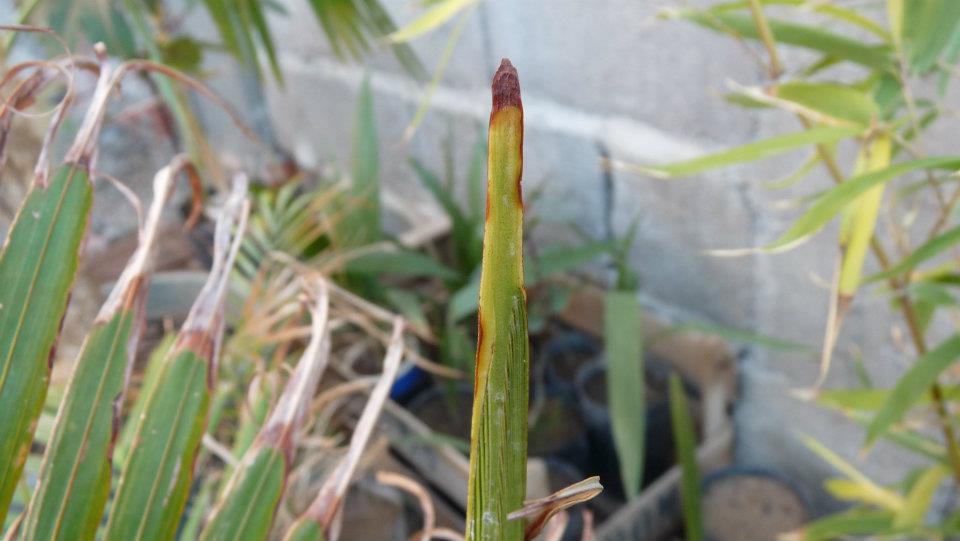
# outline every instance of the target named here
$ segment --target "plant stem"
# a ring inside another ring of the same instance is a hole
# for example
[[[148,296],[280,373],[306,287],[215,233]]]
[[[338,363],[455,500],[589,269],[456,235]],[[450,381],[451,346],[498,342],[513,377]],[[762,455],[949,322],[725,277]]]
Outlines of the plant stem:
[[[769,56],[770,62],[770,79],[776,81],[783,73],[783,66],[778,54],[772,31],[763,13],[759,0],[749,0],[749,5],[762,42]]]
[[[930,390],[940,426],[945,441],[954,479],[960,485],[960,449],[952,425],[940,384],[935,382]],[[888,281],[890,287],[897,294],[897,301],[910,333],[911,338],[918,355],[923,355],[927,350],[923,333],[916,316],[916,312],[899,279],[892,277]],[[778,54],[772,32],[762,10],[759,0],[749,0],[752,15],[759,34],[770,58],[770,78],[775,82],[783,72],[783,67]],[[817,151],[834,182],[838,185],[844,181],[844,176],[830,151],[823,145],[816,145]],[[890,261],[883,247],[874,234],[870,243],[872,252],[885,272],[890,268]],[[806,130],[812,126],[808,119],[797,116]]]

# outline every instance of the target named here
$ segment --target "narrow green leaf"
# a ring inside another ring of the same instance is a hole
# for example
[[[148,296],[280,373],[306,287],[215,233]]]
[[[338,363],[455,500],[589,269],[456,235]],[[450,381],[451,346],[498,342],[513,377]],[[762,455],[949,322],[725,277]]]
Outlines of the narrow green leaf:
[[[777,20],[769,20],[770,28],[778,43],[796,46],[819,52],[830,57],[859,64],[871,69],[889,71],[895,69],[891,48],[885,44],[872,45],[812,26]],[[674,14],[711,29],[726,32],[753,39],[758,39],[758,33],[752,18],[744,15],[714,11],[682,10]]]
[[[960,169],[960,157],[936,157],[907,161],[896,164],[882,170],[856,176],[832,188],[819,197],[783,236],[766,248],[773,249],[788,245],[816,232],[836,216],[845,206],[870,189],[907,173],[921,169]]]
[[[611,252],[613,248],[610,242],[592,241],[572,246],[550,246],[543,249],[536,258],[531,261],[526,270],[525,279],[526,283],[532,283],[572,271],[589,263],[595,261],[602,256]]]
[[[350,246],[367,244],[378,240],[381,235],[381,211],[379,177],[379,155],[376,124],[373,106],[373,95],[369,78],[367,76],[361,85],[358,99],[351,160],[351,169],[353,185],[352,193],[356,199],[357,208],[352,211],[350,219],[344,221],[350,235]]]
[[[933,496],[945,477],[950,476],[950,470],[942,465],[936,465],[926,469],[910,490],[905,499],[905,506],[896,516],[893,524],[894,528],[912,528],[922,525],[924,518],[930,507]]]
[[[327,541],[320,524],[305,517],[301,517],[291,525],[283,539],[285,541]]]
[[[835,495],[843,499],[860,501],[880,506],[893,511],[900,511],[905,504],[899,494],[881,486],[870,479],[836,453],[811,437],[803,435],[800,440],[812,451],[844,475],[847,479],[829,479],[827,487]]]
[[[895,423],[902,419],[905,414],[925,393],[937,379],[940,373],[955,362],[960,355],[960,335],[955,335],[924,355],[917,359],[904,375],[900,377],[889,396],[869,426],[865,445],[870,446]]]
[[[92,188],[83,169],[77,166],[63,165],[55,173],[49,186],[33,186],[19,211],[0,255],[0,386],[0,430],[0,516],[6,513],[26,461],[37,418],[43,405],[49,379],[49,366],[78,263],[80,245],[86,229],[92,197]]]
[[[684,532],[688,541],[704,541],[704,536],[701,496],[701,482],[696,453],[696,439],[685,392],[679,376],[671,374],[669,385],[670,406],[672,427],[681,471],[680,496],[685,528]]]
[[[828,3],[809,4],[809,0],[760,0],[765,5],[785,5],[799,7],[832,17],[837,20],[852,24],[870,32],[885,41],[891,41],[891,34],[876,22],[855,9]],[[716,12],[723,11],[729,11],[749,8],[749,1],[738,1],[711,6],[710,10]]]
[[[910,0],[904,4],[901,34],[902,45],[909,65],[913,71],[920,73],[928,71],[934,66],[955,33],[960,32],[960,3],[953,0]]]
[[[225,500],[218,508],[200,536],[200,541],[226,541],[241,540],[249,541],[266,539],[273,519],[273,515],[283,490],[288,466],[286,459],[280,450],[269,446],[255,450],[236,473],[230,489]]]
[[[884,184],[879,184],[868,190],[850,204],[851,218],[851,227],[848,240],[840,245],[843,251],[838,290],[841,299],[852,297],[860,285],[863,266],[875,228],[884,191]],[[878,134],[861,152],[857,169],[860,174],[881,170],[889,166],[891,147],[890,137]]]
[[[786,535],[784,541],[831,541],[848,537],[870,535],[888,531],[893,526],[894,514],[889,511],[879,511],[863,509],[855,509],[849,511],[829,516],[812,522],[804,526],[801,530]]]
[[[873,275],[867,278],[866,282],[872,282],[884,280],[910,272],[920,264],[936,256],[960,242],[960,226],[956,226],[931,239],[916,249],[902,260],[887,270]]]
[[[469,541],[519,541],[523,539],[523,524],[519,521],[508,521],[507,515],[524,504],[526,473],[529,360],[526,305],[523,277],[523,205],[521,192],[523,117],[518,76],[510,62],[504,59],[493,80],[493,108],[489,123],[487,213],[483,245],[483,257],[479,296],[479,340],[476,359],[474,398],[471,431],[470,469],[465,539]]]
[[[435,259],[415,251],[382,249],[368,252],[348,260],[343,267],[346,271],[360,274],[379,275],[390,275],[416,277],[434,277],[443,280],[455,280],[459,278],[459,274]]]
[[[229,278],[245,227],[249,206],[246,200],[247,183],[244,177],[238,177],[219,217],[214,234],[214,253],[212,269],[183,326],[173,347],[164,359],[155,384],[150,390],[140,417],[132,420],[136,427],[129,452],[125,460],[104,536],[105,541],[168,541],[175,535],[189,493],[198,446],[206,428],[210,400],[215,378],[214,369],[224,326],[225,300]]]
[[[776,88],[776,97],[780,99],[795,103],[802,107],[819,113],[835,119],[852,122],[864,128],[871,126],[879,117],[879,108],[870,96],[850,86],[836,83],[818,83],[801,81],[785,83]]]
[[[641,323],[641,308],[633,291],[618,291],[606,294],[604,305],[604,345],[607,364],[607,384],[611,424],[625,492],[628,498],[635,498],[640,492],[644,462],[646,405],[642,346],[640,329]]]
[[[83,343],[64,397],[61,402],[38,476],[37,489],[29,505],[25,521],[25,538],[33,540],[89,540],[94,538],[110,489],[112,452],[119,424],[120,407],[125,393],[125,382],[138,342],[143,319],[151,251],[156,240],[163,208],[172,190],[175,176],[185,162],[178,157],[173,164],[160,170],[154,180],[154,198],[140,232],[140,242],[94,322],[93,328]]]
[[[394,43],[401,43],[409,41],[433,30],[449,20],[462,10],[473,4],[478,0],[444,0],[434,5],[412,22],[387,36],[387,41]]]
[[[698,158],[666,165],[634,166],[629,167],[644,173],[665,178],[687,176],[703,171],[757,160],[810,145],[827,144],[858,135],[862,129],[855,127],[821,127],[774,137]]]
[[[139,392],[128,415],[128,419],[137,419],[141,417],[147,398],[151,393],[157,382],[164,360],[172,348],[176,338],[176,333],[171,333],[164,336],[162,340],[157,344],[148,357],[143,373]],[[136,423],[132,422],[126,422],[123,427],[114,449],[114,457],[117,464],[124,464],[130,448],[132,447],[135,433]]]

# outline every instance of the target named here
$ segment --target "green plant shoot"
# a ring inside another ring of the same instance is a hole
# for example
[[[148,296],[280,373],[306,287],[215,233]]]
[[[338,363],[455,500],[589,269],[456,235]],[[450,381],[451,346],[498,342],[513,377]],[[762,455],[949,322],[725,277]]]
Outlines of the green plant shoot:
[[[523,276],[523,205],[521,191],[523,133],[523,113],[517,72],[509,61],[504,58],[492,81],[493,105],[489,124],[488,147],[488,187],[479,302],[479,331],[472,416],[469,488],[465,537],[467,541],[517,541],[523,538],[523,524],[520,520],[508,521],[508,514],[522,506],[525,490],[529,365],[526,304]]]

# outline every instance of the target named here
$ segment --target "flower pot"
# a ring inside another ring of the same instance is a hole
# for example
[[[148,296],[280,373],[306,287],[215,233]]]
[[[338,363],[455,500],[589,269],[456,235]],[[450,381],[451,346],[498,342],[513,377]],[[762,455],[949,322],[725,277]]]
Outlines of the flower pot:
[[[576,394],[587,423],[592,461],[590,467],[600,476],[607,492],[619,498],[625,498],[611,425],[607,401],[606,364],[602,358],[581,367],[576,378]],[[665,390],[668,371],[664,365],[649,358],[646,362],[646,412],[643,481],[644,487],[668,470],[675,462],[675,452],[668,400]]]
[[[538,360],[543,366],[547,386],[554,392],[574,396],[576,375],[583,365],[590,363],[601,350],[596,340],[584,334],[574,331],[566,331],[548,340],[544,345]]]
[[[533,412],[528,434],[528,456],[563,460],[579,468],[586,466],[589,459],[590,448],[586,432],[587,427],[577,406],[572,400],[560,395],[546,396]]]
[[[800,528],[809,518],[808,504],[793,482],[780,474],[766,469],[731,466],[711,473],[704,479],[702,493],[704,528],[709,541],[765,541],[769,539],[777,539],[779,535]]]

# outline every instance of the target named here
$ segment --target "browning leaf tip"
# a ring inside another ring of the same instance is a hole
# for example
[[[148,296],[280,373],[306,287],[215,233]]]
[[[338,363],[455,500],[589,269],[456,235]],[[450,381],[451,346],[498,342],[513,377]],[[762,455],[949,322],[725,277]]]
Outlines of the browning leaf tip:
[[[516,69],[508,59],[503,58],[501,64],[494,76],[492,86],[493,111],[494,113],[503,108],[512,106],[517,107],[522,107],[521,102],[519,79]]]

